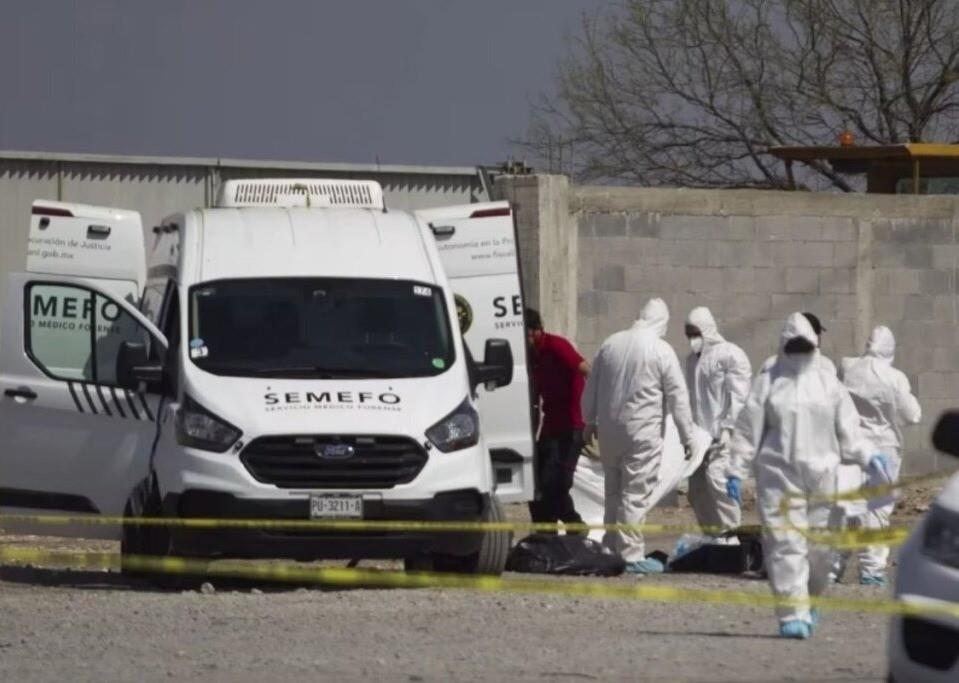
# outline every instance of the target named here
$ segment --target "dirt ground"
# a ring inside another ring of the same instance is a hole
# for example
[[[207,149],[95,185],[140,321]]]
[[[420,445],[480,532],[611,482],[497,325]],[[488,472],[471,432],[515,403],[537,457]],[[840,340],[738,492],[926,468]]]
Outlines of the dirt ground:
[[[481,593],[455,589],[334,589],[214,582],[204,590],[167,591],[105,571],[85,571],[23,566],[0,569],[0,681],[104,681],[184,679],[214,681],[345,680],[426,681],[457,680],[611,680],[740,682],[751,681],[883,681],[885,674],[886,617],[868,614],[826,612],[823,626],[809,642],[785,641],[776,637],[776,622],[769,608],[598,599],[559,594]],[[630,585],[636,581],[680,587],[729,589],[766,595],[768,586],[757,578],[670,574],[647,578],[587,579],[609,585]],[[65,550],[117,550],[113,543],[1,535],[3,544]],[[890,591],[846,583],[835,586],[832,595],[849,598],[884,598]],[[689,524],[693,518],[680,499],[680,506],[655,510],[650,523]],[[929,501],[936,486],[906,498],[898,522],[909,522]],[[650,547],[671,550],[674,538],[650,538]],[[511,505],[510,519],[525,519],[525,508]],[[570,579],[546,578],[559,589]]]

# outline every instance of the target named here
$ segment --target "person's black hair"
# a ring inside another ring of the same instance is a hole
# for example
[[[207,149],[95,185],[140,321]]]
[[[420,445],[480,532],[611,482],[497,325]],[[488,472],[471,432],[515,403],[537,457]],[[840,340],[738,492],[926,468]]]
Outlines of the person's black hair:
[[[817,336],[820,336],[826,329],[822,324],[819,318],[814,314],[810,312],[803,312],[802,315],[808,320]]]
[[[799,354],[810,353],[816,349],[815,345],[809,340],[803,337],[794,337],[786,342],[783,348],[786,354]]]
[[[539,331],[543,330],[543,325],[541,316],[539,312],[532,308],[526,308],[524,313],[525,323],[527,328],[534,331]]]

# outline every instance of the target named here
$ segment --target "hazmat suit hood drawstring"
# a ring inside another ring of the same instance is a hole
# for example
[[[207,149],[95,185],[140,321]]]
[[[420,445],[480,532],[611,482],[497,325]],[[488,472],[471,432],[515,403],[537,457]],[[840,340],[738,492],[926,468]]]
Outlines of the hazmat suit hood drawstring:
[[[867,342],[865,355],[869,357],[875,358],[888,364],[892,364],[895,353],[895,338],[892,332],[888,327],[880,325],[874,328]]]
[[[635,325],[639,329],[649,330],[653,332],[660,338],[665,337],[667,331],[669,318],[669,311],[665,302],[659,298],[655,298],[648,301],[644,307]]]
[[[700,330],[705,346],[713,345],[725,342],[725,340],[718,331],[718,327],[710,310],[706,307],[695,307],[689,314],[685,324],[693,326]]]

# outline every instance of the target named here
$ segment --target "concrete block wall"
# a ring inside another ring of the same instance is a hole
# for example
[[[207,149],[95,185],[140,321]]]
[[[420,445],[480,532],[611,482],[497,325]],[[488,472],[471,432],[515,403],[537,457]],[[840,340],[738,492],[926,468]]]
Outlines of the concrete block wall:
[[[527,277],[575,282],[575,325],[552,324],[552,329],[571,336],[586,355],[594,354],[604,337],[631,324],[648,297],[660,296],[668,302],[672,315],[668,338],[682,357],[688,349],[682,333],[683,319],[694,305],[710,306],[725,337],[744,347],[756,368],[776,350],[780,328],[789,312],[810,310],[820,316],[827,328],[822,349],[839,364],[841,357],[860,354],[874,324],[887,324],[899,341],[896,365],[906,372],[924,408],[923,425],[907,430],[907,473],[928,472],[955,464],[950,457],[934,453],[929,445],[929,431],[942,410],[959,406],[959,333],[957,327],[959,236],[959,198],[766,192],[762,191],[572,187],[564,194],[553,187],[549,200],[563,206],[569,218],[561,225],[524,225],[519,212],[520,231],[539,231],[538,253],[525,256]],[[544,238],[575,254],[571,267],[563,273],[541,260]]]
[[[493,191],[497,198],[509,200],[514,208],[526,304],[541,310],[545,327],[563,330],[570,338],[575,338],[578,325],[576,279],[566,275],[577,270],[577,233],[573,219],[568,210],[569,183],[565,176],[521,176],[498,178]]]

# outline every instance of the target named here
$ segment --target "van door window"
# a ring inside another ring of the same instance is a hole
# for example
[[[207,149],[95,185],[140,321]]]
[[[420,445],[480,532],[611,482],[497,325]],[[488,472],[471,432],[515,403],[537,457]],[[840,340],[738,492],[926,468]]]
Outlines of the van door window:
[[[87,321],[95,299],[93,292],[69,286],[38,284],[29,287],[27,297],[27,350],[34,362],[47,374],[60,379],[72,380],[95,381],[93,345],[94,339],[90,333]]]
[[[149,334],[111,299],[80,286],[44,283],[30,283],[25,290],[25,303],[26,311],[25,348],[32,361],[45,373],[55,379],[81,381],[113,386],[117,385],[116,361],[120,345],[126,341],[150,344]]]

